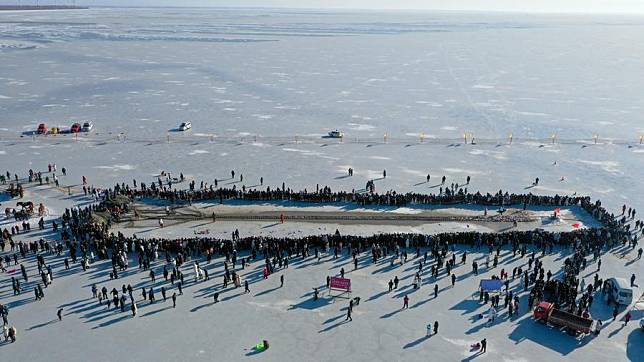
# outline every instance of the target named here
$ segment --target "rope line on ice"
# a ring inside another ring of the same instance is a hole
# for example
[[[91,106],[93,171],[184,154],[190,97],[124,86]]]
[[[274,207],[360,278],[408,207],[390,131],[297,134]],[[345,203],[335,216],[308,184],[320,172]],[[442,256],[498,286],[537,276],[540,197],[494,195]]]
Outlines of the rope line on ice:
[[[386,134],[382,137],[348,137],[332,138],[321,136],[302,136],[298,135],[272,136],[251,135],[243,136],[221,136],[213,134],[198,133],[200,134],[172,132],[164,136],[132,136],[125,133],[69,133],[40,135],[29,132],[20,135],[0,138],[0,142],[6,143],[10,145],[18,143],[43,142],[55,143],[62,142],[75,142],[79,141],[101,145],[112,142],[121,143],[143,143],[148,144],[179,143],[194,143],[231,144],[235,145],[248,144],[284,145],[291,144],[337,145],[342,144],[391,144],[418,145],[478,145],[508,145],[525,143],[529,144],[550,145],[577,145],[581,146],[611,144],[615,145],[644,146],[644,136],[637,136],[632,139],[600,138],[596,135],[590,138],[567,138],[551,137],[543,138],[517,137],[511,136],[507,138],[497,137],[475,137],[471,134],[467,134],[463,137],[434,137],[421,134],[417,137],[393,137]]]

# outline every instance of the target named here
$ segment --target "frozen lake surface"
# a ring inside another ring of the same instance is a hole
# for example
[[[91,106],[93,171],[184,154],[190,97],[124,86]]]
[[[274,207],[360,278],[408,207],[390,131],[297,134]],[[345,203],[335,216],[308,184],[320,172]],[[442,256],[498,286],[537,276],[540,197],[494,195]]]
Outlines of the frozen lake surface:
[[[390,177],[377,184],[377,190],[427,190],[424,184],[417,185],[426,174],[462,183],[467,174],[474,178],[471,188],[494,192],[500,188],[520,191],[540,176],[543,186],[530,190],[537,193],[582,193],[601,198],[616,208],[628,200],[637,207],[644,205],[641,188],[644,123],[641,119],[644,87],[638,74],[644,74],[644,44],[641,40],[644,17],[556,17],[490,14],[344,12],[175,9],[100,9],[85,11],[4,13],[0,21],[1,64],[0,71],[0,160],[7,169],[25,168],[25,160],[36,167],[55,161],[72,169],[75,164],[97,185],[108,185],[133,176],[140,178],[167,170],[211,181],[236,168],[255,181],[262,175],[270,186],[286,181],[294,190],[324,183],[334,188],[358,189],[388,168]],[[71,143],[69,135],[32,140],[29,135],[41,121],[65,129],[82,120],[94,120],[94,131]],[[345,144],[320,137],[335,128],[345,131]],[[179,122],[192,120],[192,131],[175,132]],[[355,180],[341,177],[350,165],[357,171]],[[461,141],[464,135],[484,142],[465,146]]]
[[[553,132],[562,138],[590,138],[596,133],[602,137],[636,140],[642,132],[642,83],[644,44],[641,40],[644,19],[635,17],[545,17],[522,15],[435,13],[332,13],[316,11],[168,9],[102,9],[98,10],[25,13],[3,13],[0,24],[2,66],[0,70],[2,125],[10,134],[32,128],[39,122],[69,127],[74,120],[95,119],[99,132],[120,131],[157,136],[186,119],[193,121],[195,133],[230,135],[325,134],[329,129],[342,128],[348,137],[416,135],[423,132],[429,136],[461,138],[465,131],[479,137],[550,137]]]
[[[361,189],[374,178],[377,191],[438,193],[441,175],[462,186],[471,175],[468,191],[590,195],[618,214],[624,203],[644,213],[643,161],[644,53],[644,18],[620,16],[542,16],[511,14],[406,13],[207,9],[96,9],[84,11],[6,12],[0,16],[0,169],[24,175],[29,168],[44,171],[49,162],[70,170],[60,183],[72,187],[74,196],[48,186],[28,187],[25,198],[48,205],[49,218],[59,217],[65,208],[92,202],[78,193],[82,175],[99,188],[135,179],[150,183],[162,171],[183,172],[187,179],[257,189],[263,176],[265,186],[313,190],[317,184],[348,191]],[[346,302],[311,301],[311,290],[341,268],[352,269],[351,259],[295,260],[281,289],[275,275],[266,282],[257,277],[262,262],[255,262],[242,276],[252,281],[250,296],[233,290],[222,293],[220,305],[210,305],[214,284],[220,284],[221,258],[208,265],[214,281],[188,285],[173,311],[168,302],[142,307],[138,318],[106,311],[90,298],[91,283],[118,288],[123,283],[147,287],[149,279],[134,269],[120,281],[109,280],[107,264],[99,263],[86,272],[65,275],[59,258],[54,261],[55,279],[43,302],[32,302],[32,290],[13,298],[8,274],[0,274],[0,302],[12,305],[10,319],[19,327],[17,344],[0,344],[0,355],[11,360],[47,361],[184,360],[389,360],[472,360],[469,345],[487,336],[489,353],[475,360],[506,361],[558,361],[562,359],[593,361],[644,360],[644,334],[636,329],[642,312],[633,312],[634,321],[626,327],[612,321],[611,311],[598,299],[591,314],[607,321],[600,337],[579,340],[535,323],[524,310],[520,317],[486,326],[475,318],[484,308],[470,298],[479,282],[466,265],[455,269],[460,279],[452,290],[446,277],[437,281],[442,291],[436,300],[430,294],[434,280],[411,295],[410,310],[399,311],[404,292],[386,293],[386,282],[397,274],[408,289],[416,266],[371,265],[363,253],[360,268],[350,274],[363,301],[354,313],[354,322],[343,324]],[[642,275],[642,264],[631,254],[606,253],[600,277]],[[42,122],[63,128],[90,119],[96,125],[90,134],[31,137],[31,132]],[[381,231],[414,232],[413,227],[360,228],[352,225],[341,232],[359,234]],[[566,251],[558,250],[544,259],[546,270],[559,271]],[[333,231],[336,225],[304,230],[287,225],[274,231],[295,234]],[[484,275],[527,263],[504,251],[500,267]],[[442,326],[438,337],[424,338],[426,324],[438,319]],[[266,337],[272,344],[268,351],[255,355],[247,350]],[[321,138],[335,128],[345,132],[345,140]],[[60,305],[66,306],[63,322],[50,323]],[[188,119],[194,125],[190,132],[177,132],[177,126]],[[232,169],[244,174],[244,183],[228,180]],[[257,223],[242,231],[261,234],[265,225]],[[580,274],[591,281],[595,265]],[[232,224],[217,231],[224,235],[235,229]],[[349,166],[356,170],[353,177],[345,176]],[[485,257],[473,251],[471,259]],[[167,235],[181,235],[169,228]]]

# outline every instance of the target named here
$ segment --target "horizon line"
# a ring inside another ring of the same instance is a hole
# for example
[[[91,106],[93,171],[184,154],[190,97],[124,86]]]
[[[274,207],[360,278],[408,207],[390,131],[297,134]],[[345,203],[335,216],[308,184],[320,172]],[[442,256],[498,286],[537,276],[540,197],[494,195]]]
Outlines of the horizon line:
[[[359,12],[417,12],[452,13],[459,12],[474,13],[523,14],[530,15],[534,14],[545,15],[610,15],[633,16],[644,16],[644,10],[631,12],[623,10],[619,11],[593,11],[571,10],[562,11],[546,10],[527,10],[497,9],[493,10],[473,9],[442,9],[420,8],[361,8],[339,7],[326,7],[322,8],[310,7],[259,6],[232,6],[184,5],[161,5],[157,6],[151,5],[81,5],[77,4],[77,6],[84,6],[91,9],[96,8],[122,8],[143,9],[147,8],[154,9],[170,8],[175,9],[231,9],[282,10],[313,11],[336,11]]]

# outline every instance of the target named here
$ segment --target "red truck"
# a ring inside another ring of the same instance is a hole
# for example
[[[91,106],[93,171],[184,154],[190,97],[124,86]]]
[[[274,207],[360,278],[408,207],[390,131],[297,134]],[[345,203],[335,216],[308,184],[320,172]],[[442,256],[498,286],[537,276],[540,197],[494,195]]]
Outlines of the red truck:
[[[561,310],[555,308],[553,303],[541,301],[533,311],[534,318],[544,323],[565,328],[570,334],[589,334],[592,330],[594,322],[592,319],[586,318]]]
[[[40,125],[39,123],[36,133],[39,134],[46,134],[48,132],[47,125],[45,123],[41,123]]]
[[[79,123],[75,123],[71,126],[70,131],[70,133],[77,133],[81,132],[81,125]]]

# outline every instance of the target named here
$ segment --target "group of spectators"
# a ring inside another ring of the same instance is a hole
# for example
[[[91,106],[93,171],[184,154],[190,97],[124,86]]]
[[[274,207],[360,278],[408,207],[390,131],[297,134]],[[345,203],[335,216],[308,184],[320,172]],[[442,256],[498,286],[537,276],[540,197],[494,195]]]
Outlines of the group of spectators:
[[[360,205],[393,206],[470,204],[490,206],[521,205],[525,208],[529,205],[552,206],[561,206],[580,205],[584,203],[590,203],[590,198],[586,196],[543,196],[531,194],[515,194],[499,190],[496,194],[469,193],[466,188],[445,187],[440,189],[438,194],[404,193],[389,191],[380,194],[366,190],[338,191],[333,191],[327,186],[322,187],[316,186],[315,191],[305,189],[298,192],[287,187],[283,183],[282,188],[249,189],[233,187],[229,188],[216,188],[212,186],[197,188],[195,183],[191,182],[188,189],[183,190],[169,187],[160,180],[149,185],[140,183],[138,188],[123,184],[117,184],[111,191],[136,199],[158,199],[167,200],[174,203],[214,200],[224,201],[229,200],[264,201],[287,201],[313,203],[354,203]]]
[[[363,250],[375,244],[390,248],[406,246],[416,248],[430,247],[434,244],[441,245],[465,244],[478,247],[500,247],[505,245],[534,244],[543,249],[554,245],[585,246],[595,251],[606,243],[610,246],[628,242],[635,246],[644,223],[637,223],[635,229],[631,231],[625,215],[617,216],[608,212],[599,201],[593,202],[586,196],[544,196],[529,194],[516,194],[500,191],[495,194],[468,193],[462,188],[453,193],[429,194],[407,193],[402,194],[392,191],[382,194],[359,192],[332,192],[329,187],[316,188],[315,193],[305,190],[296,192],[284,187],[273,189],[267,187],[265,191],[205,187],[197,188],[193,180],[188,190],[171,189],[159,179],[157,183],[149,184],[139,183],[137,188],[122,183],[99,191],[89,187],[89,192],[100,195],[99,202],[82,208],[78,207],[66,209],[59,223],[53,221],[52,228],[59,233],[75,262],[79,252],[83,258],[93,255],[99,258],[108,258],[110,253],[149,250],[210,255],[227,250],[280,249],[299,253],[305,247],[325,248],[334,247],[339,243]],[[443,233],[431,236],[420,234],[398,233],[367,236],[341,235],[337,232],[333,235],[306,236],[297,238],[285,237],[234,237],[230,240],[199,236],[191,238],[161,239],[153,238],[145,240],[109,232],[111,225],[122,213],[129,212],[129,202],[142,199],[163,199],[174,203],[212,200],[287,201],[314,203],[349,202],[364,205],[408,206],[412,205],[471,204],[495,206],[511,205],[560,207],[577,205],[587,211],[601,223],[602,227],[582,229],[558,233],[537,230],[496,233],[469,232]],[[6,244],[10,244],[12,249],[19,248],[21,254],[38,249],[61,253],[61,244],[51,247],[49,243],[41,241],[39,245],[15,245],[15,234],[5,229],[0,238],[0,248],[4,249]],[[105,223],[93,216],[100,212],[109,214]],[[629,210],[629,216],[634,215],[634,211]]]
[[[527,269],[512,270],[512,277],[519,276],[526,292],[531,285],[529,306],[543,299],[552,300],[558,307],[565,306],[569,312],[585,316],[593,302],[593,292],[601,287],[602,281],[596,273],[594,283],[586,287],[577,275],[586,267],[589,254],[600,265],[601,250],[621,244],[635,248],[644,227],[643,222],[633,222],[636,210],[623,207],[621,215],[612,214],[603,207],[600,201],[592,202],[588,196],[545,196],[507,193],[500,190],[494,194],[468,193],[466,188],[446,187],[437,194],[399,193],[392,191],[381,194],[370,191],[333,192],[329,187],[316,187],[315,191],[294,191],[285,187],[261,190],[229,188],[197,187],[193,180],[187,190],[172,189],[172,181],[159,181],[149,185],[133,182],[133,188],[123,183],[101,190],[83,186],[83,192],[93,194],[97,202],[84,206],[65,209],[61,218],[51,222],[51,229],[60,235],[59,240],[20,241],[20,230],[4,230],[0,235],[0,249],[4,255],[0,267],[16,265],[30,254],[36,255],[39,273],[45,287],[52,282],[51,267],[44,262],[43,254],[64,256],[65,269],[80,260],[84,270],[96,259],[112,261],[111,279],[119,279],[118,273],[128,269],[128,255],[137,255],[139,269],[148,270],[152,261],[163,258],[173,266],[170,276],[170,286],[179,280],[178,289],[180,296],[183,276],[178,267],[192,259],[205,258],[207,264],[217,255],[225,256],[224,286],[230,281],[240,286],[235,274],[235,264],[239,261],[241,268],[261,256],[265,261],[265,278],[275,267],[287,267],[292,256],[317,256],[322,252],[352,255],[357,269],[357,253],[371,250],[373,262],[392,255],[391,260],[407,260],[407,252],[415,250],[418,258],[426,250],[417,274],[418,286],[423,265],[429,255],[438,262],[432,268],[432,275],[436,277],[445,264],[447,275],[457,263],[453,245],[460,244],[489,251],[486,266],[496,250],[493,263],[496,268],[500,249],[508,247],[524,256],[528,244],[536,246]],[[391,233],[366,236],[334,234],[295,237],[259,236],[240,237],[237,229],[229,239],[201,235],[183,238],[141,238],[111,231],[111,225],[131,209],[131,202],[151,199],[179,203],[240,200],[251,201],[282,201],[312,203],[353,203],[357,205],[394,206],[471,204],[503,208],[511,205],[552,207],[579,206],[600,222],[601,226],[556,233],[543,230],[511,231],[502,233],[470,232],[443,233],[432,235],[413,233]],[[534,256],[538,252],[552,252],[554,245],[571,249],[572,255],[565,260],[561,278],[554,280],[550,270],[546,272],[541,261]],[[113,297],[115,307],[125,308],[127,293],[131,302],[132,314],[137,315],[131,288],[123,287],[123,294],[118,298],[118,289]],[[500,278],[506,281],[505,307],[510,308],[510,315],[519,308],[515,296],[507,291],[507,273],[502,269]],[[154,303],[154,289],[143,290],[143,299]],[[39,282],[35,287],[36,298],[40,299],[45,296]],[[19,280],[13,277],[14,293],[21,291]],[[199,264],[195,262],[195,278],[202,273]],[[240,250],[249,251],[247,258],[239,256]],[[21,265],[24,282],[28,282],[25,268]],[[463,253],[459,262],[465,264],[467,253]],[[474,260],[473,269],[477,275],[478,264]],[[166,300],[166,289],[161,287],[161,294]],[[164,280],[168,279],[168,272],[164,266]],[[232,274],[228,269],[228,262],[232,262]],[[172,293],[173,306],[176,302],[176,294]],[[149,277],[154,281],[155,276],[152,270]],[[452,287],[456,278],[452,275]],[[216,293],[213,301],[219,301]]]

